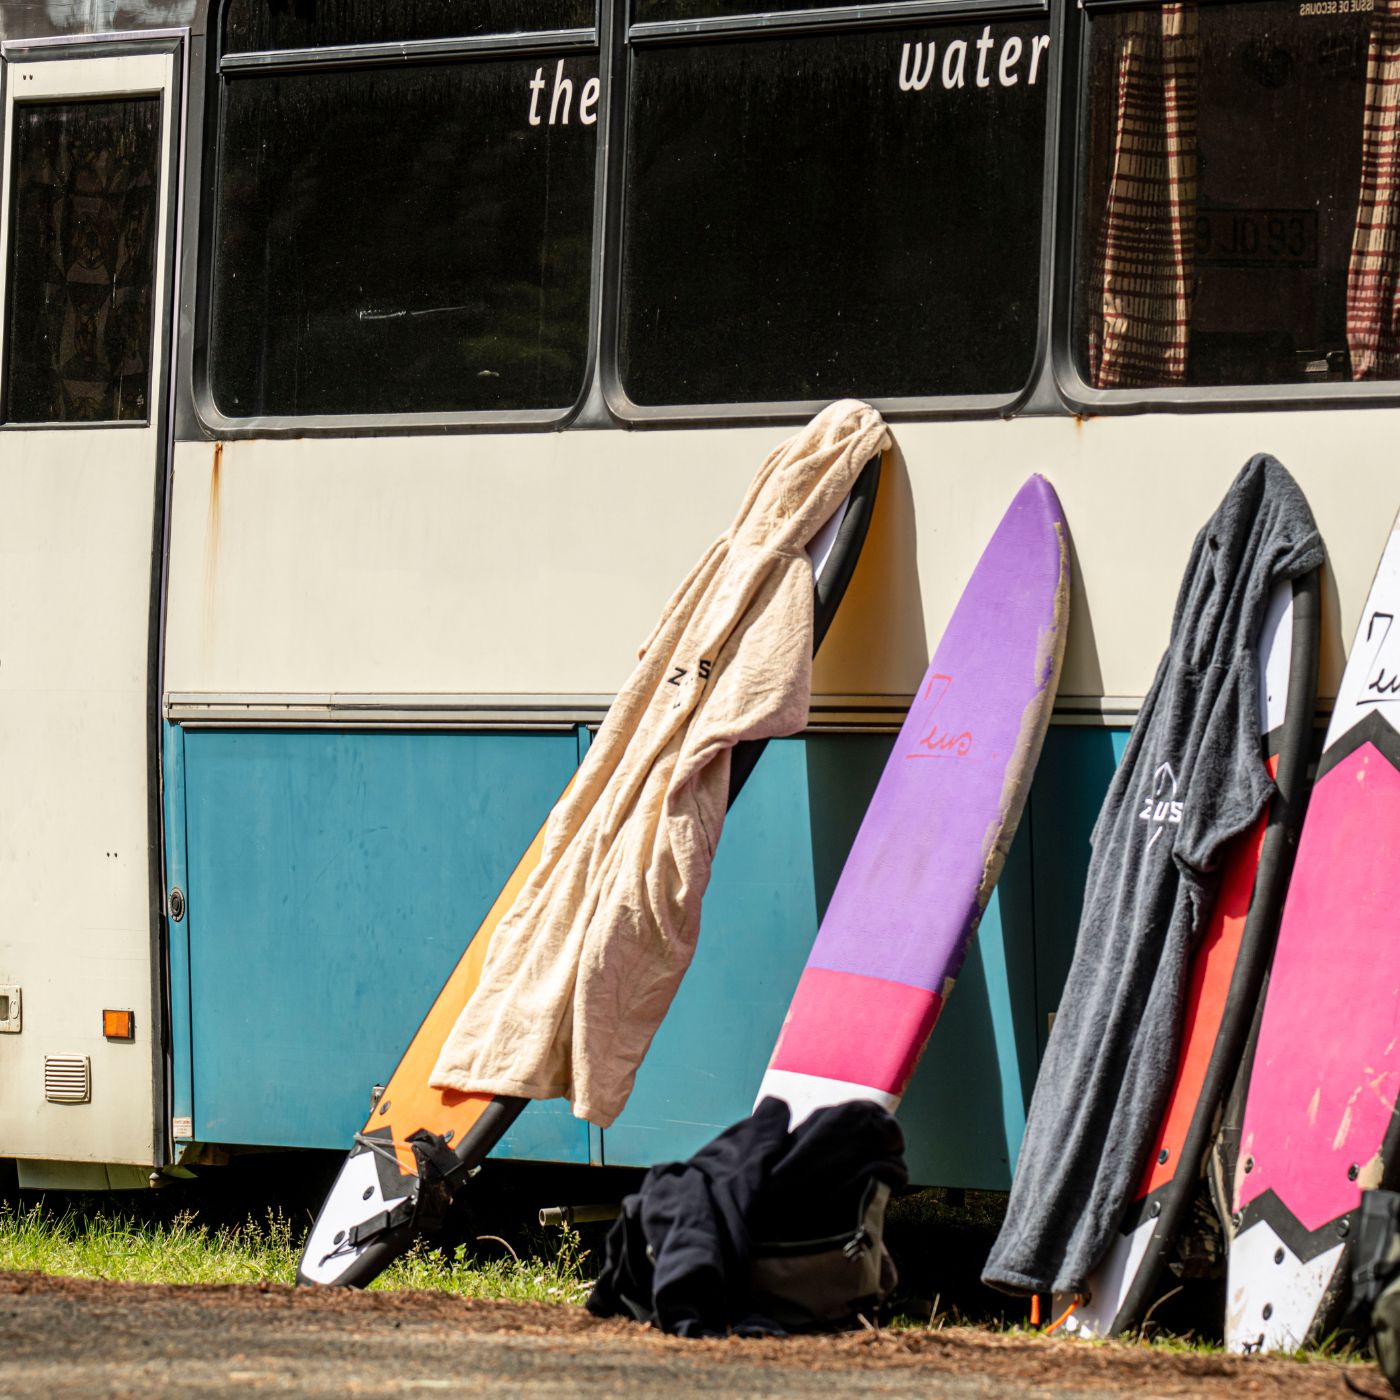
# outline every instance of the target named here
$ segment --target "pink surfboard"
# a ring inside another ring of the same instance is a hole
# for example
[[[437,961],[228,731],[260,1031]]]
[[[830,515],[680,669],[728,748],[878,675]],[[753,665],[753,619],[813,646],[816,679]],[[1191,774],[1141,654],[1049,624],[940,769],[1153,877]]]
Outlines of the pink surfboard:
[[[785,1099],[796,1123],[821,1106],[863,1098],[895,1110],[956,978],[1019,822],[1056,695],[1069,612],[1068,533],[1057,497],[1045,479],[1035,475],[1019,490],[970,577],[910,709],[848,857],[791,1004],[758,1096]]]
[[[1349,1242],[1362,1189],[1400,1182],[1400,1133],[1395,1112],[1400,1085],[1400,732],[1400,531],[1393,527],[1355,638],[1325,742],[1291,880],[1246,1081],[1238,1132],[1226,1131],[1218,1158],[1230,1209],[1226,1341],[1232,1351],[1289,1350],[1317,1340],[1336,1324],[1345,1301]]]

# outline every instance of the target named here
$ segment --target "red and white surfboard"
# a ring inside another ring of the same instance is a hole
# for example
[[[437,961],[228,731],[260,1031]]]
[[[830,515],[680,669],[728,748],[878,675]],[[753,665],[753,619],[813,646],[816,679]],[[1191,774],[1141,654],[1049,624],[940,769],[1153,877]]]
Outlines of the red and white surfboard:
[[[1087,1292],[1064,1323],[1066,1332],[1088,1337],[1114,1336],[1141,1326],[1156,1301],[1176,1284],[1165,1271],[1201,1183],[1204,1159],[1213,1141],[1220,1105],[1236,1078],[1273,946],[1299,831],[1316,691],[1319,620],[1317,572],[1275,586],[1258,641],[1260,735],[1265,757],[1279,791],[1256,825],[1236,838],[1229,851],[1212,915],[1192,963],[1182,1035],[1172,1087],[1159,1129],[1144,1162],[1137,1190],[1105,1256],[1091,1276]]]

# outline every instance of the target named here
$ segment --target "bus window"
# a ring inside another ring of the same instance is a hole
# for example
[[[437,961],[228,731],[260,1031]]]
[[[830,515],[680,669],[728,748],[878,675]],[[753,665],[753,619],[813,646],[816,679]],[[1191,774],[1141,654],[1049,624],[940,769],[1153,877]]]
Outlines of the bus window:
[[[1036,343],[1048,35],[1042,22],[963,19],[931,27],[681,42],[634,44],[631,56],[624,232],[620,370],[624,390],[639,405],[809,401],[837,397],[1012,396],[1027,382]]]
[[[14,107],[3,418],[7,422],[144,421],[149,415],[156,207],[159,182],[160,100],[156,96],[85,101],[16,103]]]
[[[1096,13],[1090,21],[1087,103],[1088,128],[1076,268],[1076,346],[1083,379],[1097,389],[1337,382],[1400,376],[1400,347],[1388,325],[1400,266],[1393,180],[1400,64],[1385,55],[1382,28],[1400,21],[1369,13],[1372,0],[1249,0],[1245,2]]]
[[[224,52],[262,51],[509,34],[591,27],[594,23],[594,0],[315,0],[231,0],[224,18]]]
[[[229,418],[568,409],[582,393],[589,313],[596,135],[601,103],[596,51],[550,52],[466,54],[445,62],[228,69],[222,80],[210,335],[210,382],[214,403]]]

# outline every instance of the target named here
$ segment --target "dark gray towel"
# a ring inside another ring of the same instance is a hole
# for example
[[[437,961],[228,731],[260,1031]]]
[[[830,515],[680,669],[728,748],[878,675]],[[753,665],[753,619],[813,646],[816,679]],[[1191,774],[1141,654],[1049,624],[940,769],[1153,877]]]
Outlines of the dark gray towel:
[[[1012,1292],[1080,1292],[1108,1245],[1139,1178],[1170,1089],[1191,947],[1210,915],[1222,846],[1256,820],[1274,790],[1259,743],[1257,640],[1272,586],[1317,568],[1325,554],[1309,508],[1294,480],[1275,459],[1261,454],[1248,463],[1196,540],[1176,606],[1170,640],[1096,824],[1076,949],[1032,1101],[1005,1222],[984,1269],[983,1281]]]

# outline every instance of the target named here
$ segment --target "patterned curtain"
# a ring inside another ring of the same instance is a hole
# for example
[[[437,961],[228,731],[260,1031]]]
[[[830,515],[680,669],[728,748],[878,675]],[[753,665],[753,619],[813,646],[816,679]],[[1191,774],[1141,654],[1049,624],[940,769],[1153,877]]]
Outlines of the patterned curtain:
[[[1400,378],[1400,202],[1400,0],[1375,0],[1368,50],[1367,81],[1363,116],[1362,163],[1359,199],[1348,272],[1346,324],[1354,380]]]
[[[1127,14],[1117,41],[1111,164],[1090,293],[1089,362],[1091,383],[1097,388],[1152,387],[1184,380],[1187,362],[1191,297],[1194,279],[1193,246],[1197,180],[1197,107],[1198,31],[1195,3],[1181,3]]]

